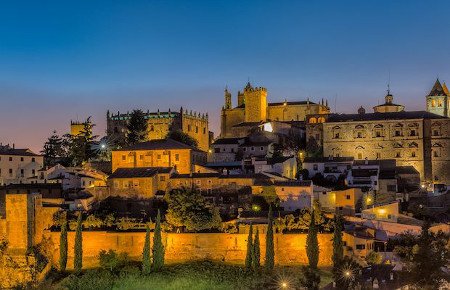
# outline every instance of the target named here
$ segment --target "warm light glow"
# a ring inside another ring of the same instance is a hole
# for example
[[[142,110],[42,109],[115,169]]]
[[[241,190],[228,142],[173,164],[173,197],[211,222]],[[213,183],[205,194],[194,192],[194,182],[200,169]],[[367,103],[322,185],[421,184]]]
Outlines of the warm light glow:
[[[379,214],[385,214],[386,212],[386,210],[384,209],[380,209],[378,210]]]
[[[102,149],[105,149],[106,147],[106,145],[104,144],[102,144],[100,145]]]
[[[346,271],[345,274],[345,276],[349,277],[351,275],[350,271]]]
[[[273,128],[271,124],[272,123],[265,123],[263,126],[263,130],[267,132],[273,132]]]
[[[424,184],[422,184],[421,187],[424,188],[427,186]]]
[[[212,150],[210,149],[207,151],[210,153],[212,153]]]
[[[260,211],[260,206],[256,205],[253,205],[252,208],[253,211]]]
[[[288,287],[288,283],[286,282],[282,282],[281,284],[281,288],[287,289],[286,288]]]
[[[367,203],[370,203],[372,200],[370,197],[367,197]]]

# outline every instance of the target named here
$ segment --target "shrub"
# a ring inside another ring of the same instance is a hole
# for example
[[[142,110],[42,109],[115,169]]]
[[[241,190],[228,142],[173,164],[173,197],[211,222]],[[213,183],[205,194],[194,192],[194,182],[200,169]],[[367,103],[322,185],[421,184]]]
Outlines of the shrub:
[[[95,216],[96,215],[89,215],[83,223],[83,228],[87,228],[91,229],[95,228],[99,228],[103,226],[103,221]]]
[[[74,269],[76,273],[80,273],[82,269],[82,216],[81,212],[80,212],[78,217],[76,231],[75,239],[74,254]]]
[[[122,253],[118,254],[113,250],[106,251],[102,249],[99,253],[99,259],[100,267],[104,269],[108,270],[112,272],[116,272],[121,268],[127,264],[129,260],[128,257],[127,253]]]
[[[162,242],[161,231],[161,223],[160,210],[158,210],[158,212],[156,220],[155,229],[153,239],[153,265],[152,263],[153,270],[158,271],[164,266],[164,258],[165,252],[164,247]]]
[[[379,253],[372,251],[366,256],[365,261],[370,265],[381,264],[382,260],[382,256]]]

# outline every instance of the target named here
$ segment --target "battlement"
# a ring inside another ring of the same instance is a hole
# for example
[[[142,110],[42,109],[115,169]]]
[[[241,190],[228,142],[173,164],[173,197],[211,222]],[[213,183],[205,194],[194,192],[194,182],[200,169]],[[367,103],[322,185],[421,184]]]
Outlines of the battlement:
[[[250,88],[245,90],[245,92],[267,92],[267,89],[264,87],[252,87]]]
[[[167,111],[160,111],[159,109],[155,112],[150,112],[148,109],[144,114],[144,119],[173,119],[177,118],[181,116],[185,117],[189,117],[207,121],[208,119],[208,113],[203,113],[192,111],[185,110],[181,107],[179,111],[173,111],[170,109]],[[127,111],[126,113],[121,113],[118,110],[117,114],[111,114],[108,109],[107,114],[107,120],[118,121],[125,121],[131,119],[131,112]]]

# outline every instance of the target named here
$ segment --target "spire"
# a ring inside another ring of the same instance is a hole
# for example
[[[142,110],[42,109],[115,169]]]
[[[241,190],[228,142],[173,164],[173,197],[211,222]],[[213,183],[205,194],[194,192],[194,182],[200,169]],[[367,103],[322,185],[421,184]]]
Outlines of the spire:
[[[447,87],[445,81],[442,85],[444,93],[448,96],[450,96],[450,93]]]
[[[440,79],[437,79],[433,87],[428,95],[429,96],[445,96],[447,95],[444,90],[439,80]]]

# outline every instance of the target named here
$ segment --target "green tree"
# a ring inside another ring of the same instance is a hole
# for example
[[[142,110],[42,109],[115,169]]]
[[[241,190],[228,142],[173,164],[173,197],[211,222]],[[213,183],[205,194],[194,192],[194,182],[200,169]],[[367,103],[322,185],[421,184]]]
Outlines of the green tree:
[[[252,266],[254,271],[258,270],[260,266],[260,245],[259,234],[259,230],[257,227],[253,244],[253,248],[252,255],[253,253],[252,260]]]
[[[68,253],[68,247],[67,232],[68,222],[67,224],[67,219],[63,220],[61,225],[60,240],[60,247],[59,268],[62,273],[66,270]]]
[[[153,240],[153,265],[152,263],[153,270],[158,271],[164,266],[164,260],[165,250],[162,242],[161,229],[161,221],[160,210],[158,209]]]
[[[118,254],[113,250],[110,249],[109,251],[101,250],[99,253],[99,263],[101,268],[108,270],[111,272],[117,272],[117,270],[127,264],[128,260],[129,260],[128,257],[127,253],[122,253]]]
[[[136,109],[131,112],[129,120],[127,124],[127,130],[126,143],[129,145],[133,145],[137,143],[147,141],[148,139],[148,131],[147,133],[148,125],[146,118],[145,120],[145,115],[142,110]]]
[[[95,158],[99,153],[94,149],[95,145],[95,139],[99,136],[93,135],[93,127],[96,125],[91,122],[91,116],[83,123],[83,128],[78,135],[72,135],[68,134],[64,135],[63,143],[68,149],[68,157],[70,161],[73,166],[79,166],[93,158]]]
[[[262,191],[261,195],[269,205],[275,205],[278,199],[278,195],[277,197],[275,186],[264,186]]]
[[[44,155],[44,162],[45,166],[54,166],[61,158],[65,157],[66,153],[63,144],[63,140],[57,133],[55,129],[53,133],[44,144],[43,149],[40,153]]]
[[[344,246],[342,238],[343,221],[342,216],[336,214],[334,220],[333,246],[333,254],[332,258],[333,264],[333,276],[335,281],[336,281],[340,278],[339,267],[340,269],[340,264],[343,258],[344,254],[343,248]]]
[[[173,130],[168,133],[166,138],[172,139],[176,141],[180,142],[193,147],[198,148],[198,141],[192,137],[185,133],[179,130]]]
[[[366,262],[370,265],[374,265],[381,264],[382,260],[382,256],[377,252],[373,251],[370,251],[365,258]]]
[[[319,289],[320,279],[321,281],[319,272],[317,268],[313,268],[310,266],[303,266],[301,269],[302,277],[300,280],[300,284],[307,289],[313,290],[317,290]]]
[[[182,189],[172,190],[164,196],[168,204],[168,209],[166,215],[166,221],[170,224],[176,227],[183,227],[188,231],[200,231],[214,228],[221,229],[221,220],[218,208],[216,207],[205,199],[199,191],[183,188]]]
[[[247,249],[245,263],[245,267],[247,270],[251,269],[252,265],[253,249],[253,226],[254,225],[250,224],[249,235],[248,233],[247,244]]]
[[[265,264],[265,268],[270,271],[272,271],[274,267],[275,258],[274,245],[273,223],[273,216],[272,209],[270,206],[269,210],[268,219],[268,227],[266,237],[266,247]]]
[[[74,253],[74,268],[76,273],[80,273],[82,269],[82,253],[83,255],[82,248],[82,216],[81,211],[78,216],[77,223],[75,238]]]
[[[307,156],[314,157],[322,156],[322,148],[314,137],[310,137],[306,143],[306,152]]]
[[[419,237],[417,245],[413,249],[412,274],[413,281],[415,284],[423,289],[437,289],[441,280],[444,276],[442,269],[448,262],[448,252],[445,248],[445,243],[439,243],[439,239],[429,232],[430,224],[427,220],[423,225],[421,233]]]
[[[151,259],[150,236],[150,229],[148,225],[147,225],[146,229],[146,233],[143,251],[142,271],[144,273],[143,274],[147,275],[150,273],[151,269]]]
[[[315,222],[315,218],[314,211],[311,216],[311,220],[310,225],[308,232],[306,244],[306,250],[310,268],[314,270],[314,269],[318,269],[317,268],[319,257],[319,249],[317,231],[317,227]]]

